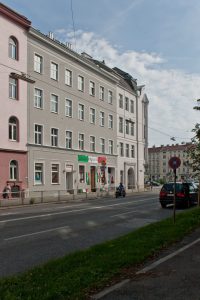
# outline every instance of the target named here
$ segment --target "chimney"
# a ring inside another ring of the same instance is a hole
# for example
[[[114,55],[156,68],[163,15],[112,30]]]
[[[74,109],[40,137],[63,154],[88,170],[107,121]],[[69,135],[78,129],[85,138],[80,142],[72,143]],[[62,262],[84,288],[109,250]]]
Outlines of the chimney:
[[[49,32],[49,36],[48,34],[49,38],[54,39],[54,37],[53,32]]]

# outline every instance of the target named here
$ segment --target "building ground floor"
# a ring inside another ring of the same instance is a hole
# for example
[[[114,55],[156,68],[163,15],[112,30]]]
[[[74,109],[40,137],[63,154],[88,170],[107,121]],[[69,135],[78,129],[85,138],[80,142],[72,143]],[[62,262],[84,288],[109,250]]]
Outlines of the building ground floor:
[[[3,150],[3,148],[0,152],[0,193],[3,193],[4,189],[8,184],[10,188],[10,194],[16,195],[18,191],[27,189],[28,178],[27,159],[27,152],[25,151]]]

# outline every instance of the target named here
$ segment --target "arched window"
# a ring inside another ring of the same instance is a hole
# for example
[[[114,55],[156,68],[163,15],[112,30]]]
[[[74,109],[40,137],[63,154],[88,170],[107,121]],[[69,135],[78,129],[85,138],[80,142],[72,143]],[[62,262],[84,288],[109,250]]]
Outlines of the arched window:
[[[19,139],[19,123],[17,119],[17,118],[12,116],[11,118],[10,116],[9,123],[9,140],[14,141],[18,141]]]
[[[9,57],[16,60],[18,59],[18,42],[16,38],[12,36],[9,39]]]
[[[16,160],[12,160],[11,162],[10,160],[10,180],[17,180],[18,178],[18,162]]]

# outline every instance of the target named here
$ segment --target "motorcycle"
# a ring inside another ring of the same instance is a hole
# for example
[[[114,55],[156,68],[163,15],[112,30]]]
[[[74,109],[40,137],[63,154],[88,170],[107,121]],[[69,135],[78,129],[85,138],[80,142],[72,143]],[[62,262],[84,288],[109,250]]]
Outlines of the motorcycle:
[[[115,194],[116,198],[121,197],[125,197],[126,196],[126,192],[124,188],[121,188],[117,187],[116,190]]]

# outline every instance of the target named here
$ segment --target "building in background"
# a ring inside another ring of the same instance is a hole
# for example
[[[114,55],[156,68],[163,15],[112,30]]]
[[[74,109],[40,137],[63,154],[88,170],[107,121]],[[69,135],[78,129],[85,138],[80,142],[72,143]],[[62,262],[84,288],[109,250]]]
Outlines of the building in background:
[[[192,159],[188,158],[187,151],[189,146],[190,148],[191,144],[192,143],[188,143],[184,144],[179,144],[165,145],[167,146],[161,145],[160,147],[156,147],[154,146],[148,149],[148,153],[149,162],[148,166],[149,180],[161,180],[166,181],[173,180],[173,170],[169,167],[168,163],[171,157],[179,157],[181,161],[181,165],[180,166],[177,170],[177,175],[178,179],[190,179],[193,175],[193,170],[191,166],[191,160]]]
[[[0,57],[0,79],[1,93],[0,126],[1,130],[0,149],[0,193],[8,181],[12,189],[14,185],[16,189],[25,189],[27,186],[28,175],[27,170],[27,85],[29,80],[27,77],[27,34],[31,24],[29,20],[1,3],[0,4],[0,34],[1,38]]]

